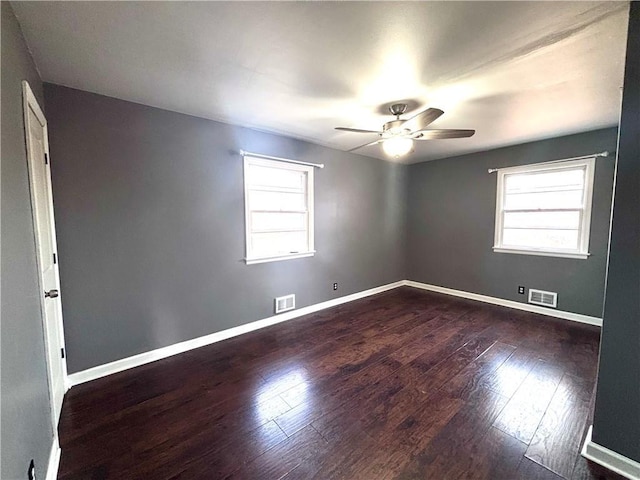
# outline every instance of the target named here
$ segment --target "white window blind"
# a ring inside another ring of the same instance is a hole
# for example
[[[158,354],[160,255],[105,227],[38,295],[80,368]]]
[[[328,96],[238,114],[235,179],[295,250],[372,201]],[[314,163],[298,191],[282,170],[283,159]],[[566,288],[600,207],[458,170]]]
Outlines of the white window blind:
[[[261,158],[244,155],[246,245],[246,263],[255,263],[314,255],[313,236],[313,167],[280,161]]]
[[[508,168],[498,170],[498,178],[495,238],[494,250],[499,252],[522,253],[587,258],[588,248],[594,166],[595,158],[550,164],[542,164]]]

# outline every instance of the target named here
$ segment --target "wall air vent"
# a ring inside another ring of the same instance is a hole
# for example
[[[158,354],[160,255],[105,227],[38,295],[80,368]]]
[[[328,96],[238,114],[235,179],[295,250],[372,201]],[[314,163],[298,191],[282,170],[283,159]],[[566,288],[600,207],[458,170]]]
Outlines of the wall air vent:
[[[542,291],[542,290],[529,289],[528,303],[539,305],[555,308],[557,307],[557,293],[555,292]]]
[[[292,294],[284,296],[275,298],[275,303],[274,301],[275,309],[276,314],[286,311],[295,309],[295,294]]]

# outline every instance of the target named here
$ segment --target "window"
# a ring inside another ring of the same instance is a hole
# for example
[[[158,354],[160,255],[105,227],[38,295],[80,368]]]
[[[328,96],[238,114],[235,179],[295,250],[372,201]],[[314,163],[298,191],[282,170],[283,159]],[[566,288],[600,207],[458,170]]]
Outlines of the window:
[[[498,169],[498,179],[494,252],[532,254],[578,258],[588,258],[588,249],[594,167],[595,158],[590,159]]]
[[[313,167],[283,161],[271,160],[245,155],[244,160],[246,244],[246,260],[248,264],[311,256],[315,253],[313,241]]]

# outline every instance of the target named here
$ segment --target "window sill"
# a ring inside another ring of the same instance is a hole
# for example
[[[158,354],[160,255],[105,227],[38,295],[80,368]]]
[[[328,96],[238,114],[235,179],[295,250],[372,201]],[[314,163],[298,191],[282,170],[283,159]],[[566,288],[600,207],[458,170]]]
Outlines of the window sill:
[[[251,258],[246,258],[244,259],[247,265],[271,262],[301,258],[310,257],[314,256],[315,250],[312,251],[292,254],[271,257]]]
[[[493,247],[493,251],[497,253],[503,253],[518,254],[539,256],[560,257],[565,258],[582,259],[586,259],[592,254],[588,253],[576,253],[556,251],[532,250],[525,250],[508,248],[500,247]]]

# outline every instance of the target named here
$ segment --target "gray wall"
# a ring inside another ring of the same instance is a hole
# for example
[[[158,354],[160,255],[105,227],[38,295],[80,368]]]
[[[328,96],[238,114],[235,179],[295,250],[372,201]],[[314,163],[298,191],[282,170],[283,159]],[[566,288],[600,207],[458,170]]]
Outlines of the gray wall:
[[[1,3],[1,149],[1,226],[2,234],[1,257],[1,318],[2,326],[1,349],[1,463],[0,478],[5,479],[25,479],[29,460],[34,457],[38,478],[44,478],[53,436],[49,403],[43,329],[41,321],[35,243],[31,214],[23,118],[21,81],[27,79],[42,106],[42,85],[24,41],[19,25],[8,2]]]
[[[45,94],[49,127],[68,365],[70,373],[273,315],[273,297],[295,292],[298,308],[403,279],[404,188],[406,167],[342,152],[299,141],[45,83]],[[317,253],[314,257],[246,266],[244,262],[244,213],[242,163],[239,149],[326,164],[315,176],[315,241]],[[339,291],[332,291],[332,282],[339,282]]]
[[[593,441],[640,463],[640,2],[633,2],[631,7],[623,100],[616,174],[616,182],[611,234],[609,261],[597,390],[594,417]]]
[[[616,147],[616,129],[612,128],[412,165],[409,169],[407,222],[408,230],[407,252],[408,278],[415,281],[526,303],[526,295],[517,294],[517,286],[558,292],[558,309],[598,317],[602,317],[607,246],[614,164],[613,156],[596,161],[590,244],[590,256],[587,260],[498,253],[493,252],[497,174],[488,174],[486,169],[527,164],[588,154],[609,150],[613,155]]]

